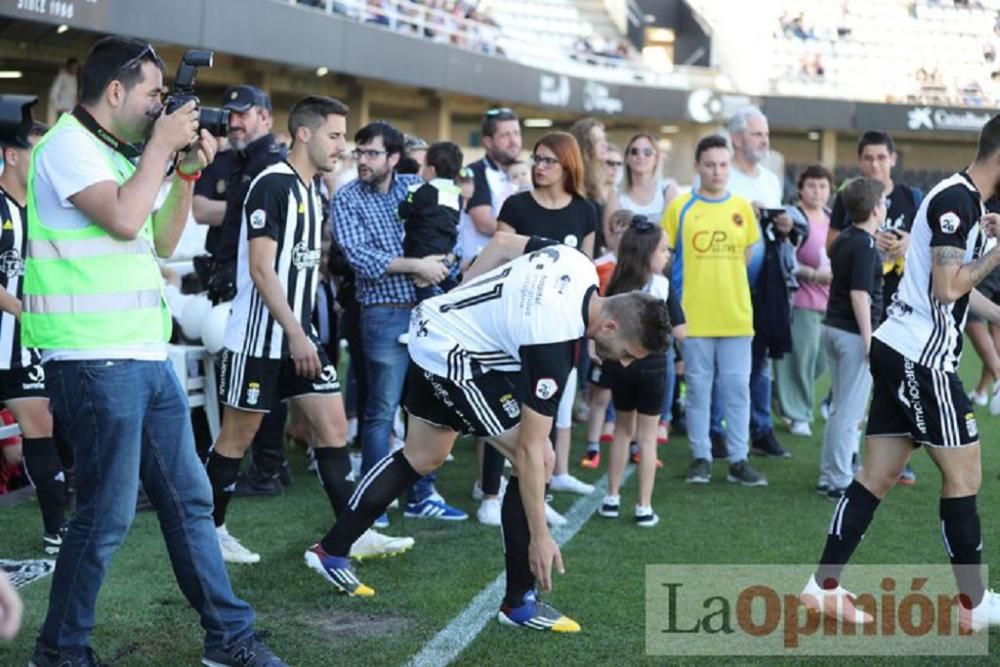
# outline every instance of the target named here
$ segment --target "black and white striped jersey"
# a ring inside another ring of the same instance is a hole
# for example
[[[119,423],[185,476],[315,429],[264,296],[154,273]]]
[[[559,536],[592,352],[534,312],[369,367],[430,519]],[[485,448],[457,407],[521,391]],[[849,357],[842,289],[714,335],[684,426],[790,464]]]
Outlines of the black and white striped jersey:
[[[20,301],[23,297],[24,258],[26,253],[26,232],[27,216],[26,209],[1,188],[0,189],[0,252],[0,285],[9,293]],[[21,326],[13,314],[0,310],[0,371],[26,367],[39,362],[40,358],[35,351],[23,347],[21,341]]]
[[[250,185],[243,207],[237,265],[237,294],[233,302],[224,340],[225,348],[254,357],[277,359],[288,355],[287,340],[281,327],[266,306],[251,277],[249,267],[249,240],[266,236],[277,241],[274,269],[287,297],[287,302],[305,331],[314,335],[311,319],[318,282],[321,253],[322,216],[320,198],[314,183],[304,183],[288,162],[282,161],[269,167],[259,174]]]
[[[957,372],[963,343],[963,334],[969,306],[969,294],[948,305],[935,299],[932,287],[932,249],[936,247],[954,247],[964,251],[964,262],[970,262],[982,256],[996,242],[986,237],[979,223],[986,211],[979,191],[964,171],[943,180],[932,189],[919,207],[912,227],[910,246],[905,257],[906,269],[898,290],[887,310],[887,317],[874,336],[910,360],[922,366],[947,372]]]
[[[470,382],[490,371],[516,373],[526,369],[523,401],[544,414],[552,414],[573,362],[573,348],[586,331],[588,299],[597,290],[598,278],[593,262],[579,251],[564,245],[551,245],[518,258],[448,293],[424,301],[412,312],[409,336],[409,350],[412,360],[424,370],[457,383]]]

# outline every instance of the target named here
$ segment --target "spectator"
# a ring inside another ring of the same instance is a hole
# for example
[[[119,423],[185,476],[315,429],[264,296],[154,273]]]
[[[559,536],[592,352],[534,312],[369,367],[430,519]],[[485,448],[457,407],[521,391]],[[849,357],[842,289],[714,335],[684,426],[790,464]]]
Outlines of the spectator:
[[[603,211],[609,191],[605,185],[605,177],[607,154],[607,143],[604,126],[599,120],[589,117],[585,117],[573,123],[568,131],[575,137],[583,158],[584,181],[581,187],[585,197],[597,208],[598,220],[603,220]]]
[[[607,211],[626,209],[638,215],[644,215],[651,220],[660,221],[669,202],[680,193],[674,180],[663,180],[659,179],[660,152],[657,140],[651,134],[641,133],[632,136],[625,148],[624,179],[621,188],[609,191]]]
[[[604,185],[605,191],[609,192],[618,187],[622,176],[622,171],[624,163],[624,159],[622,151],[616,144],[608,143],[606,148],[605,169],[605,178]]]
[[[70,57],[58,72],[50,87],[48,101],[48,124],[53,124],[61,114],[71,111],[77,103],[78,99],[79,60],[75,57]]]
[[[404,256],[408,258],[419,258],[430,255],[444,255],[448,266],[453,267],[457,260],[454,251],[456,247],[461,196],[455,181],[461,168],[463,156],[459,147],[451,142],[440,142],[431,146],[427,152],[427,158],[422,170],[423,184],[410,186],[406,199],[399,205],[399,214],[403,222],[405,235],[403,241]],[[437,285],[425,285],[419,279],[414,280],[418,302],[454,287],[457,283],[449,277]]]
[[[897,164],[898,156],[893,138],[883,130],[865,131],[859,139],[857,146],[858,165],[862,176],[880,181],[883,185],[888,205],[888,210],[882,227],[876,234],[876,241],[883,258],[883,309],[879,314],[874,324],[875,328],[889,316],[885,308],[892,303],[905,270],[905,257],[910,245],[910,232],[924,194],[918,189],[907,184],[893,182],[892,171]],[[828,253],[839,233],[851,224],[839,192],[832,206],[830,229],[827,241]],[[992,343],[982,338],[982,329],[974,325],[969,332],[970,338],[982,349]],[[901,484],[914,484],[917,476],[908,462],[900,479]]]
[[[777,212],[782,203],[782,185],[777,176],[762,165],[769,153],[769,129],[767,119],[758,108],[744,107],[732,117],[727,125],[733,145],[732,167],[729,174],[728,191],[749,200],[758,213],[761,229],[758,243],[754,246],[748,270],[755,318],[767,310],[769,304],[777,304],[776,312],[781,312],[780,305],[785,304],[783,319],[767,321],[768,328],[777,331],[776,336],[767,336],[760,329],[755,333],[750,380],[751,412],[751,447],[756,453],[784,459],[790,455],[774,437],[771,409],[771,367],[769,355],[780,357],[790,346],[790,297],[787,285],[790,274],[782,276],[783,268],[774,264],[782,262],[782,255],[790,260],[795,249],[784,241],[793,230],[792,218],[782,211],[766,221],[762,214],[766,208]],[[768,275],[777,275],[777,280],[761,281],[768,260],[772,263]],[[775,338],[782,340],[786,345],[783,350]],[[769,251],[767,241],[775,244]],[[786,266],[795,265],[792,259]],[[764,229],[764,222],[771,223]]]
[[[808,222],[808,236],[798,249],[796,276],[799,286],[794,295],[794,306],[791,323],[791,352],[775,362],[775,386],[781,414],[790,421],[790,431],[794,436],[811,437],[816,382],[825,370],[825,357],[820,348],[822,320],[826,312],[832,275],[826,251],[826,239],[830,223],[829,211],[826,207],[832,187],[832,175],[823,165],[813,165],[803,171],[798,180],[799,205],[791,211]]]
[[[386,121],[375,121],[362,128],[355,136],[358,179],[341,188],[334,197],[332,211],[336,239],[355,274],[358,301],[361,305],[360,334],[364,347],[364,371],[368,382],[362,435],[362,474],[366,473],[388,454],[394,418],[400,405],[409,355],[399,339],[408,330],[411,311],[416,302],[415,277],[429,284],[438,284],[448,273],[441,254],[416,259],[403,257],[402,228],[398,219],[398,209],[410,186],[420,183],[419,176],[394,174],[394,169],[403,154],[404,138],[400,131]],[[421,479],[410,489],[404,516],[460,520],[467,518],[465,513],[446,504],[433,488],[433,475]],[[382,516],[375,527],[387,527],[389,518]]]
[[[589,257],[593,257],[597,220],[595,209],[582,197],[583,162],[577,142],[571,134],[564,132],[552,132],[545,135],[535,144],[532,154],[533,168],[532,172],[533,190],[511,196],[505,203],[498,218],[498,229],[528,236],[536,236],[552,239],[581,251]],[[592,492],[593,487],[580,481],[569,473],[568,465],[574,391],[563,392],[556,421],[556,461],[551,486],[552,490],[586,494]],[[573,368],[566,386],[575,388],[577,380],[577,369]]]
[[[768,482],[747,461],[750,401],[746,388],[749,384],[753,318],[747,270],[753,247],[759,240],[760,232],[752,206],[746,199],[727,191],[731,155],[725,138],[715,135],[700,140],[695,151],[695,168],[700,179],[696,190],[676,197],[667,208],[663,223],[675,255],[671,280],[679,292],[688,327],[688,336],[683,345],[687,386],[687,429],[694,458],[685,477],[688,483],[709,483],[711,478],[712,449],[709,434],[713,379],[718,376],[723,399],[729,462],[728,481],[748,486],[765,486]]]
[[[527,160],[519,159],[509,165],[507,169],[507,176],[514,188],[516,188],[516,192],[522,192],[530,190],[532,186],[531,167]]]
[[[406,138],[404,145],[404,157],[414,160],[421,167],[425,164],[425,160],[428,149],[428,143],[419,136],[411,135]]]
[[[521,130],[518,115],[508,108],[493,108],[486,112],[481,123],[481,141],[486,153],[483,158],[469,165],[474,177],[474,192],[472,198],[466,203],[465,212],[461,219],[462,255],[466,264],[471,261],[488,242],[497,229],[497,216],[503,203],[516,189],[505,170],[518,159],[522,147]]]
[[[857,426],[864,418],[872,383],[868,361],[872,335],[878,315],[882,309],[882,281],[881,258],[874,236],[885,219],[887,206],[883,195],[884,186],[879,180],[863,177],[851,181],[842,191],[843,206],[854,224],[838,237],[831,248],[832,279],[828,309],[824,322],[822,337],[831,372],[832,408],[824,432],[819,481],[816,491],[838,500],[844,493],[854,477],[852,459],[858,450],[860,433]]]

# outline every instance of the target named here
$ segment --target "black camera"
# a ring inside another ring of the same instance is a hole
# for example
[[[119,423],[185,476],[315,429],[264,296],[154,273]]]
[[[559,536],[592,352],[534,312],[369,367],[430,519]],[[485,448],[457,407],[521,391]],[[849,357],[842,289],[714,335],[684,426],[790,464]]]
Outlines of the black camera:
[[[200,102],[194,91],[198,69],[202,67],[213,67],[214,51],[204,50],[189,50],[184,53],[176,74],[172,92],[165,102],[164,113],[169,114],[193,100],[199,110],[199,127],[207,131],[214,136],[221,137],[228,135],[228,129],[229,112],[218,108],[200,106]]]

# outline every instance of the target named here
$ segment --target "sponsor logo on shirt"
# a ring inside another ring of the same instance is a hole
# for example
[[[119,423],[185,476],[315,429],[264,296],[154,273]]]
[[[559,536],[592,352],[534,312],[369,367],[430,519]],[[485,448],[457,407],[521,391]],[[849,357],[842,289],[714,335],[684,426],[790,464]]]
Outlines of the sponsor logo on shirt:
[[[297,270],[303,270],[311,269],[319,265],[321,257],[321,249],[310,249],[308,245],[305,241],[301,241],[294,246],[292,253],[292,261]]]
[[[708,254],[715,255],[727,255],[738,253],[740,249],[737,244],[728,238],[728,234],[724,231],[718,230],[713,231],[703,230],[695,233],[692,237],[692,248],[698,253],[704,255]]]
[[[0,270],[9,278],[20,276],[24,274],[24,264],[23,259],[16,249],[11,249],[0,254]]]

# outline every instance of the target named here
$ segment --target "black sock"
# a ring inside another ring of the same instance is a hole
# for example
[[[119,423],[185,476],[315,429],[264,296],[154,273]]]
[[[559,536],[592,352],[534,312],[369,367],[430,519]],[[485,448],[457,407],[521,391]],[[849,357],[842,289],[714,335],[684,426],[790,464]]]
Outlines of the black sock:
[[[327,495],[334,513],[337,517],[341,516],[353,489],[352,483],[347,479],[351,472],[351,466],[348,448],[343,447],[318,447],[314,450],[317,467],[317,473]]]
[[[379,461],[365,476],[364,476],[351,496],[344,511],[338,514],[337,520],[333,527],[321,541],[322,548],[330,555],[341,557],[347,557],[353,544],[374,522],[386,509],[391,502],[422,477],[407,461],[401,449]]]
[[[843,569],[863,537],[881,501],[855,479],[837,504],[830,522],[826,544],[815,575],[816,582],[825,589],[833,589],[839,585]]]
[[[56,533],[64,523],[66,502],[65,485],[65,476],[59,454],[52,437],[44,438],[23,438],[22,443],[25,469],[37,495],[43,520],[45,533]]]
[[[499,494],[500,489],[505,457],[489,442],[484,442],[484,449],[481,488],[484,495],[490,495],[495,496]]]
[[[519,489],[519,479],[511,475],[502,505],[501,521],[505,552],[506,574],[506,591],[504,602],[510,607],[520,607],[523,603],[524,594],[535,587],[535,578],[531,572],[529,560],[530,531]]]
[[[982,537],[980,521],[976,506],[976,495],[957,498],[940,498],[940,512],[942,536],[947,553],[953,566],[963,606],[973,608],[981,602],[985,591],[980,569],[982,552]]]
[[[213,516],[216,527],[224,525],[228,506],[234,491],[239,473],[242,458],[231,458],[220,455],[214,449],[210,452],[206,468],[213,492]]]

